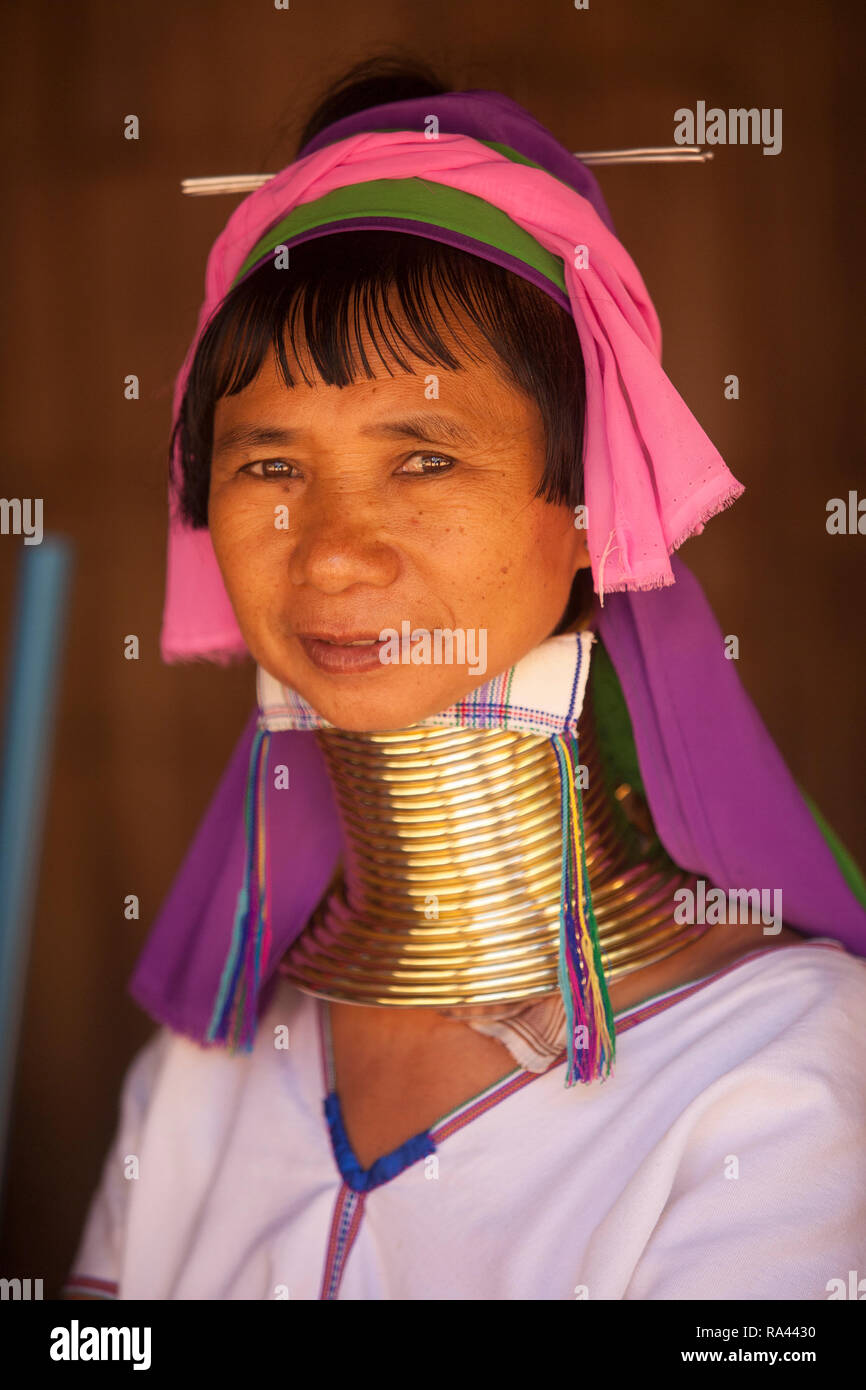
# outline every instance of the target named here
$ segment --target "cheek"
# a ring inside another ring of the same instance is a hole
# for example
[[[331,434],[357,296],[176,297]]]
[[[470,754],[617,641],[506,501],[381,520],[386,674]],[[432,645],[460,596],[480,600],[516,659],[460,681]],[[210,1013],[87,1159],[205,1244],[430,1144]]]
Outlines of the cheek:
[[[241,504],[218,495],[210,502],[208,518],[210,535],[217,561],[230,597],[236,604],[246,594],[255,592],[265,584],[277,561],[276,550],[279,546],[285,547],[285,532],[277,531],[273,509]]]
[[[519,519],[521,524],[513,530],[503,563],[511,584],[528,585],[531,594],[536,595],[541,591],[555,592],[563,588],[568,589],[572,579],[572,568],[578,552],[578,538],[573,528],[570,511],[535,502]]]
[[[235,489],[230,485],[225,485],[212,491],[209,498],[208,523],[215,544],[227,551],[237,545],[260,539],[274,533],[275,504],[283,503],[288,508],[288,498],[275,495],[267,498],[260,496],[250,487]]]

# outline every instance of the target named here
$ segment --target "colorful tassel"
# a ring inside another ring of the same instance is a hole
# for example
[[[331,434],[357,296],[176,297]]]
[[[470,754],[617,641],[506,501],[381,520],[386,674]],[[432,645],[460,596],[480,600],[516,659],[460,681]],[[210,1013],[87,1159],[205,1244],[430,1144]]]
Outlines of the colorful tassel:
[[[270,911],[270,876],[266,828],[266,800],[271,732],[261,728],[256,731],[252,746],[245,798],[246,855],[243,881],[238,894],[231,942],[207,1034],[208,1042],[229,1042],[229,1052],[252,1051],[256,1026],[256,1012],[263,961],[267,961],[271,942]]]
[[[615,1057],[615,1027],[604,971],[598,929],[593,913],[586,862],[582,802],[579,781],[579,753],[576,735],[556,735],[551,738],[558,761],[561,792],[562,858],[559,958],[559,985],[566,1013],[567,1041],[567,1068],[565,1086],[571,1086],[578,1080],[588,1082],[608,1076]]]

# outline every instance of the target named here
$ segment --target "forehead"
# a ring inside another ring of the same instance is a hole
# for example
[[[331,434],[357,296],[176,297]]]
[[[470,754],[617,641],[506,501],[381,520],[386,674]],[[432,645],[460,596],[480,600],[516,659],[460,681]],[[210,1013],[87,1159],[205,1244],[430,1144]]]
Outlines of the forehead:
[[[283,346],[293,384],[290,388],[281,373],[275,348],[270,346],[253,381],[241,392],[218,399],[215,406],[214,427],[215,439],[227,429],[251,421],[261,415],[302,418],[308,423],[326,419],[329,425],[360,422],[363,417],[389,410],[413,408],[426,416],[451,417],[483,438],[539,425],[541,418],[537,405],[512,381],[507,367],[462,305],[430,306],[430,318],[457,365],[453,366],[425,359],[394,291],[388,297],[388,317],[372,315],[384,332],[370,332],[366,313],[350,310],[351,333],[347,333],[353,382],[345,386],[324,380],[306,337],[303,312],[296,312],[291,333],[283,332]],[[396,357],[389,344],[396,344],[402,362]]]

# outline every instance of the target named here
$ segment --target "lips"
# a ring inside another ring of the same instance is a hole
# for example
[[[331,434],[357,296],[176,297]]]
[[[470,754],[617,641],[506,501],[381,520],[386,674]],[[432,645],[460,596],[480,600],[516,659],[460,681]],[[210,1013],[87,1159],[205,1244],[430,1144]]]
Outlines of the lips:
[[[384,645],[376,633],[349,631],[340,633],[332,632],[302,633],[296,634],[301,645],[311,663],[318,669],[331,675],[352,674],[381,669],[380,653]]]
[[[297,634],[300,639],[309,639],[326,642],[335,645],[348,646],[380,641],[378,632],[374,633],[349,632],[345,633],[327,632],[306,632]]]

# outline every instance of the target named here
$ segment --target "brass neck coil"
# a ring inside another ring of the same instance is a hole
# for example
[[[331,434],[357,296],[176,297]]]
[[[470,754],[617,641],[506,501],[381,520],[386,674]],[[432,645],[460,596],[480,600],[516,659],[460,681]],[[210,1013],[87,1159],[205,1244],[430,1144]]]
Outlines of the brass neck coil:
[[[508,1014],[510,1004],[557,990],[562,839],[560,782],[556,755],[549,737],[502,730],[417,727],[385,733],[351,733],[334,729],[316,730],[336,795],[345,853],[327,893],[281,964],[280,971],[307,992],[329,999],[375,1005],[479,1009]],[[589,709],[585,707],[577,729],[580,760],[588,769],[583,805],[585,853],[606,978],[609,982],[678,951],[706,928],[673,924],[673,893],[695,882],[660,851],[633,862],[615,816],[598,757]]]

